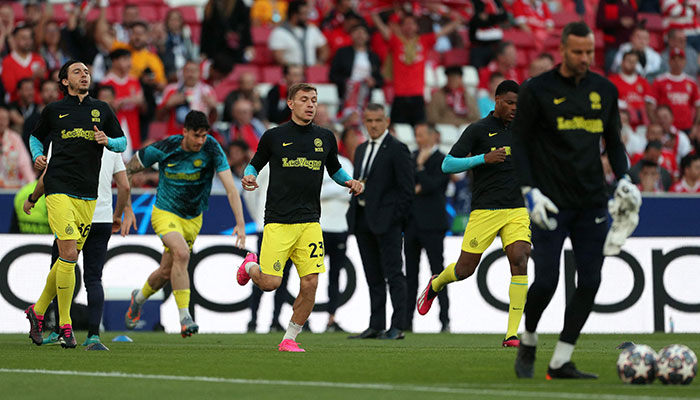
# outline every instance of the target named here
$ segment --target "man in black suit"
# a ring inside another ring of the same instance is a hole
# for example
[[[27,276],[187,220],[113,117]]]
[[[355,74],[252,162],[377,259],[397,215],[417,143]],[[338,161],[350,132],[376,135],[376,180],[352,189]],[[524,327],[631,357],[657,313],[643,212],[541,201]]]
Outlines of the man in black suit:
[[[364,112],[363,121],[371,139],[357,147],[354,162],[354,177],[365,183],[364,194],[353,198],[347,215],[349,231],[354,234],[357,241],[370,293],[371,313],[369,328],[360,334],[349,338],[403,339],[406,320],[406,279],[402,270],[402,233],[405,219],[409,214],[415,185],[411,157],[407,146],[388,133],[389,120],[382,105],[369,103]],[[386,286],[388,282],[393,309],[390,329],[385,332],[386,322]]]
[[[443,269],[443,242],[448,225],[445,194],[449,179],[449,175],[443,173],[441,167],[445,154],[439,151],[437,144],[439,140],[439,134],[434,127],[424,123],[420,123],[415,126],[414,134],[418,149],[411,154],[414,161],[415,187],[415,195],[412,206],[411,215],[406,226],[404,249],[406,264],[407,290],[407,326],[412,329],[412,324],[418,289],[418,278],[421,252],[424,248],[429,261],[432,274],[439,274]],[[440,319],[443,332],[449,332],[449,301],[446,289],[438,293],[438,299],[440,303]]]

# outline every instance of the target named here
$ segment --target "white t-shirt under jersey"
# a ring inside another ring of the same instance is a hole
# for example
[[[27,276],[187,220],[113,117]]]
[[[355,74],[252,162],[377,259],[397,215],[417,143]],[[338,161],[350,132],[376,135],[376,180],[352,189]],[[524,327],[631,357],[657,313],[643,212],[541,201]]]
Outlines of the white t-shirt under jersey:
[[[99,180],[98,196],[92,223],[113,223],[112,217],[113,213],[112,204],[112,185],[113,175],[117,173],[125,170],[125,165],[120,154],[104,149],[101,164]]]

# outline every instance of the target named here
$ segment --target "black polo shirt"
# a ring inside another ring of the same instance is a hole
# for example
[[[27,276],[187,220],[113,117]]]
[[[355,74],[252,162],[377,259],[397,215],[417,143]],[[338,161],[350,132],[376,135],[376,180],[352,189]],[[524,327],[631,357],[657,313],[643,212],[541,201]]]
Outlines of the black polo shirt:
[[[75,197],[87,199],[96,199],[98,194],[98,185],[102,154],[104,146],[97,143],[94,137],[94,125],[109,137],[116,138],[125,136],[116,117],[109,104],[86,96],[81,103],[77,96],[67,95],[64,99],[48,104],[42,111],[40,119],[32,134],[43,143],[49,141],[53,142],[52,154],[44,180],[46,194],[65,194]]]
[[[624,145],[621,140],[617,89],[607,78],[589,71],[577,84],[574,79],[562,76],[557,67],[527,81],[520,88],[516,116],[511,128],[513,132],[513,153],[516,171],[521,185],[537,187],[560,208],[579,208],[604,207],[607,200],[604,175],[600,158],[603,146],[606,148],[612,169],[619,179],[628,169]]]
[[[449,152],[452,157],[462,158],[471,153],[473,156],[487,153],[505,146],[507,155],[504,162],[493,164],[482,164],[472,169],[474,177],[472,203],[471,209],[496,209],[524,207],[524,203],[515,173],[511,155],[511,147],[512,141],[511,132],[507,125],[491,112],[488,116],[468,126]]]

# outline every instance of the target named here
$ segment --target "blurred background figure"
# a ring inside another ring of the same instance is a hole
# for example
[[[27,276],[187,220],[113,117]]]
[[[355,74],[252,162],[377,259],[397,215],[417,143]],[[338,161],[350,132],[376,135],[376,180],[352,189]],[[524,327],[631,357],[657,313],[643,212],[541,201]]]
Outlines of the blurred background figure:
[[[700,193],[700,156],[696,154],[689,154],[681,159],[681,179],[671,187],[670,191],[676,193]]]
[[[306,66],[311,66],[319,64],[325,64],[329,56],[329,50],[326,38],[317,27],[308,21],[309,13],[309,5],[304,1],[295,0],[290,2],[287,11],[287,20],[273,30],[268,39],[268,47],[272,51],[275,62],[280,65],[287,65],[292,64]]]
[[[203,58],[212,60],[213,64],[218,64],[224,75],[228,74],[235,64],[246,62],[252,59],[252,41],[250,29],[250,9],[243,0],[209,0],[205,6],[201,32],[200,53]]]
[[[9,128],[10,119],[8,110],[4,107],[0,107],[0,188],[19,188],[36,179],[36,175],[34,171],[32,161],[27,148],[25,146],[20,135]]]
[[[450,124],[459,126],[473,122],[480,118],[480,114],[476,98],[469,93],[462,80],[463,75],[461,66],[452,66],[445,69],[445,74],[447,78],[447,82],[445,86],[433,92],[427,108],[427,121],[432,124]]]
[[[265,120],[265,111],[263,105],[263,101],[256,87],[257,84],[256,79],[254,74],[250,72],[244,72],[239,77],[238,84],[238,88],[232,91],[226,96],[223,107],[222,121],[229,122],[232,120],[232,116],[231,112],[233,103],[240,98],[246,99],[252,102],[255,118],[262,120]]]
[[[168,85],[163,92],[162,100],[158,106],[157,113],[157,119],[168,121],[167,130],[168,135],[181,133],[185,117],[191,110],[203,111],[209,118],[210,122],[216,120],[217,114],[216,109],[218,102],[213,88],[209,85],[200,79],[200,72],[199,65],[193,61],[187,61],[182,70],[182,78],[175,83]]]

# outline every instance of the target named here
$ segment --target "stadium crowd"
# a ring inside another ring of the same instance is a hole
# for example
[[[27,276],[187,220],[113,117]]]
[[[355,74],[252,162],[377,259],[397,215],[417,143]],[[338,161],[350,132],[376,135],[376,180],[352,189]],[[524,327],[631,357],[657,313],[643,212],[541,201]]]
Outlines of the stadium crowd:
[[[697,83],[700,43],[700,6],[681,0],[551,0],[350,1],[344,0],[273,1],[269,0],[208,0],[205,5],[170,7],[166,0],[107,0],[63,2],[24,1],[0,3],[0,56],[2,63],[0,94],[0,188],[20,188],[36,179],[29,150],[29,136],[45,104],[61,98],[56,81],[59,67],[72,57],[90,66],[93,79],[92,94],[112,105],[128,138],[126,159],[143,146],[181,131],[184,117],[192,109],[209,115],[213,135],[227,151],[232,171],[239,181],[265,130],[291,118],[285,100],[288,86],[303,81],[318,84],[320,106],[314,123],[335,131],[341,155],[353,161],[355,147],[364,140],[360,112],[370,100],[391,105],[391,132],[413,149],[417,148],[412,126],[426,122],[438,131],[440,147],[446,153],[466,126],[493,111],[495,89],[505,78],[520,82],[549,69],[561,60],[558,50],[560,31],[567,22],[582,19],[596,29],[597,72],[605,74],[618,87],[623,136],[635,181],[643,192],[700,192],[700,94]],[[468,213],[468,177],[455,176],[449,189],[459,214]],[[144,174],[133,181],[135,187],[156,187],[158,174]]]

